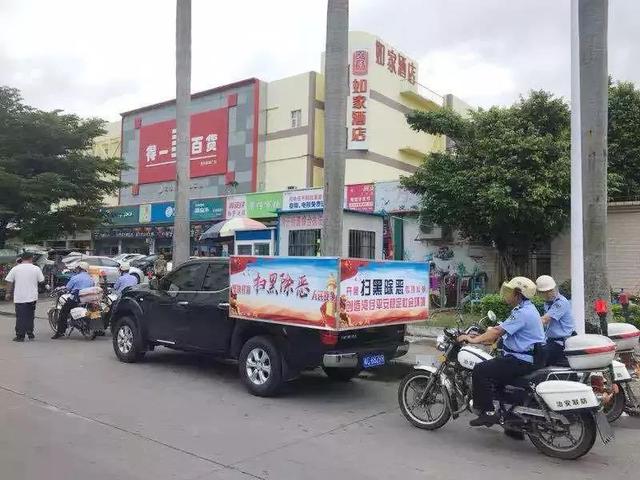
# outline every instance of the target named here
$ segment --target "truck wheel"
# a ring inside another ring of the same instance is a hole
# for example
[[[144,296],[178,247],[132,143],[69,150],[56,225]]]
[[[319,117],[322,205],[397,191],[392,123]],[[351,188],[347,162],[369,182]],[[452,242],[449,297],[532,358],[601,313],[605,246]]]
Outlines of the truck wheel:
[[[129,317],[123,316],[116,321],[112,342],[114,351],[119,360],[126,363],[133,363],[139,361],[144,355],[143,342],[135,322]]]
[[[326,367],[322,367],[326,375],[332,380],[344,382],[349,381],[353,378],[358,376],[361,371],[361,368],[346,368]]]
[[[282,357],[276,345],[271,338],[264,336],[256,336],[248,340],[244,345],[239,356],[239,373],[249,392],[256,396],[267,397],[275,395],[283,383],[282,376]]]

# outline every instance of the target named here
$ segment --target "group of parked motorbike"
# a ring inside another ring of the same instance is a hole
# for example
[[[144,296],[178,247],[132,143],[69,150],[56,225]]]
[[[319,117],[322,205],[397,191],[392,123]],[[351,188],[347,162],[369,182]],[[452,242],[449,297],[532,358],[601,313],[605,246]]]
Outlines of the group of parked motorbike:
[[[499,416],[499,424],[511,438],[522,438],[526,435],[537,449],[548,456],[565,459],[576,459],[589,452],[594,444],[598,433],[606,445],[614,436],[610,423],[615,421],[625,412],[629,415],[640,415],[640,398],[634,390],[640,371],[634,351],[640,337],[640,331],[633,325],[622,323],[611,323],[608,327],[608,336],[590,334],[578,335],[568,338],[565,344],[565,353],[569,367],[553,366],[540,369],[508,385],[497,387],[494,393],[496,412]],[[500,345],[494,345],[490,352],[481,348],[461,343],[456,339],[462,334],[480,334],[485,330],[481,323],[464,328],[447,328],[437,340],[437,349],[443,353],[439,359],[418,363],[399,385],[398,399],[402,413],[411,424],[421,429],[434,430],[441,428],[452,418],[456,420],[465,410],[472,411],[472,370],[478,364],[500,354]],[[494,324],[496,320],[494,312],[488,312],[487,318]]]

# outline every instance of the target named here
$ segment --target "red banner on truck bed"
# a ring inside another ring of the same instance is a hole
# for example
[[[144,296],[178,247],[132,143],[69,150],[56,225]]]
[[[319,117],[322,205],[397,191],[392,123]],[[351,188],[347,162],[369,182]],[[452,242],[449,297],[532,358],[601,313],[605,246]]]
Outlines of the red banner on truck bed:
[[[227,172],[228,142],[228,110],[224,108],[191,115],[189,150],[190,154],[190,177],[194,178],[206,176],[223,174]],[[138,184],[142,184],[176,180],[176,120],[170,120],[148,125],[143,125],[140,129],[140,138]]]

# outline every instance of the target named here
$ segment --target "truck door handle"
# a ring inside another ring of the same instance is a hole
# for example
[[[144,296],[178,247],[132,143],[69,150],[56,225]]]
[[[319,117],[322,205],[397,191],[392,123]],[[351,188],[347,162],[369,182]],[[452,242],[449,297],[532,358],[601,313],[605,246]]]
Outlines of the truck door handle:
[[[219,309],[228,309],[229,307],[229,303],[227,302],[222,302],[217,305]]]
[[[188,301],[179,301],[178,300],[177,305],[184,306],[190,305]]]

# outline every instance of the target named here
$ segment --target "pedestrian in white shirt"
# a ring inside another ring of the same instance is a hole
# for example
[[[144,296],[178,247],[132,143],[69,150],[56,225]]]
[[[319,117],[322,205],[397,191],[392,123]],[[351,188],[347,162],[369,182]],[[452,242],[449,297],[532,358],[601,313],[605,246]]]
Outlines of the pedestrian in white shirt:
[[[30,253],[26,252],[21,256],[22,262],[11,269],[5,279],[8,284],[8,299],[10,300],[12,296],[15,304],[16,320],[15,328],[16,336],[12,341],[23,342],[26,334],[30,340],[34,340],[34,319],[36,304],[38,297],[38,284],[45,281],[44,276],[40,268],[32,263],[34,256]]]

